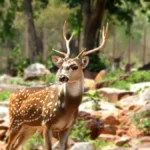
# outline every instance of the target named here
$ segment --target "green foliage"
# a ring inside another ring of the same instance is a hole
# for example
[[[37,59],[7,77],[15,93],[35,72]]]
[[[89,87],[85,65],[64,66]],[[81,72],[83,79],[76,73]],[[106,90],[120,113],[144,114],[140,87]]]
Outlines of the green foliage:
[[[53,83],[55,81],[56,75],[51,73],[52,74],[50,74],[46,76],[40,77],[42,78],[39,78],[47,84]]]
[[[115,88],[122,89],[129,90],[131,83],[129,83],[125,80],[120,80],[122,81],[114,81],[116,82],[111,85],[110,86],[110,87]]]
[[[94,53],[90,55],[90,61],[88,62],[90,62],[87,68],[89,70],[95,72],[99,72],[101,70],[106,69],[108,65],[108,61],[107,61],[106,57],[105,57],[102,55],[99,57],[98,53]]]
[[[103,80],[101,81],[113,81],[117,80],[120,76],[121,75],[123,74],[123,71],[116,70],[114,71],[109,71],[105,77],[101,79]]]
[[[126,80],[127,82],[134,83],[143,82],[150,81],[150,71],[138,71],[131,73],[131,74]]]
[[[111,147],[111,149],[113,145],[115,145],[110,142],[108,142],[102,139],[98,138],[94,140],[91,140],[89,135],[90,131],[86,129],[86,126],[85,121],[76,121],[73,127],[73,130],[71,132],[70,137],[76,141],[90,142],[94,144],[92,145],[94,146],[96,150],[101,150],[101,148],[106,147]]]
[[[86,99],[86,100],[90,100],[91,101],[92,100],[93,101],[93,105],[92,106],[93,110],[99,110],[100,108],[99,101],[101,100],[102,96],[95,90],[89,92],[85,95],[87,96]]]
[[[43,147],[44,145],[44,143],[40,135],[38,134],[40,133],[35,133],[26,143],[24,146],[23,150],[30,150],[34,148],[42,145]]]
[[[132,120],[133,122],[137,127],[137,128],[146,132],[149,132],[150,128],[150,118],[147,117],[148,112],[144,111],[142,111],[138,113],[135,113]]]
[[[89,137],[90,130],[87,130],[85,121],[76,121],[74,125],[73,124],[73,129],[70,134],[70,137],[76,141],[84,141],[85,142],[90,140],[90,135]]]
[[[119,77],[124,73],[122,72],[115,71],[113,72],[108,73],[108,75],[106,75],[106,77],[102,80],[105,81],[110,81],[109,87],[117,88],[121,89],[125,89],[127,90],[129,89],[131,84],[142,82],[149,82],[150,80],[150,71],[137,71],[130,74],[126,79],[122,80],[119,79]]]
[[[0,93],[0,101],[4,101],[8,99],[10,95],[10,91],[3,91],[1,92]]]
[[[24,58],[22,52],[21,54],[20,46],[16,46],[11,52],[9,60],[7,66],[8,64],[7,68],[10,72],[13,71],[14,71],[14,75],[17,75],[22,76],[23,74],[24,69],[30,64],[30,61]]]

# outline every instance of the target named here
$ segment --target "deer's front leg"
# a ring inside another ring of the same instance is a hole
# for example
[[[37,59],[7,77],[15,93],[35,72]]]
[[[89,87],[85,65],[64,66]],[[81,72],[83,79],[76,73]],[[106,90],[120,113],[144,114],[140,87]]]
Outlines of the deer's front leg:
[[[51,144],[52,132],[51,127],[47,125],[43,125],[44,129],[43,130],[43,136],[45,144],[45,150],[52,150],[52,142]]]
[[[70,132],[70,128],[69,128],[67,129],[66,129],[62,131],[59,133],[60,141],[60,150],[66,150],[67,148],[68,137]]]

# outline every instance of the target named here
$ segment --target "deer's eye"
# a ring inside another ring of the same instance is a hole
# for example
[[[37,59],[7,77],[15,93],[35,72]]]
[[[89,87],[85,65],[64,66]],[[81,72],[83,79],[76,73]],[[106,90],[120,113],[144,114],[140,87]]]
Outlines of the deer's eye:
[[[77,70],[78,68],[78,66],[74,65],[70,67],[73,69],[71,70]]]

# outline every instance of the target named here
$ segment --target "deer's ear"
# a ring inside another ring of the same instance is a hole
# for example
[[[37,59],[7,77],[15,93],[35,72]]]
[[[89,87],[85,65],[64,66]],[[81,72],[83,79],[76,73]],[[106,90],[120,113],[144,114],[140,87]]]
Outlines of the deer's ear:
[[[82,67],[83,69],[86,68],[89,63],[89,58],[90,57],[87,56],[83,57],[81,61],[82,63]]]
[[[62,65],[63,61],[63,58],[62,58],[58,56],[52,56],[52,61],[58,68]]]

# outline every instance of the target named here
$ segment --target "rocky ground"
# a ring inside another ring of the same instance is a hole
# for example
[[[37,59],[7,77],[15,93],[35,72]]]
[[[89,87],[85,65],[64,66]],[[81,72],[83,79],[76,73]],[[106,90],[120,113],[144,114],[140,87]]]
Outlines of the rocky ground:
[[[97,76],[96,80],[85,78],[85,95],[82,103],[79,108],[78,120],[84,120],[85,122],[86,129],[90,130],[89,134],[92,140],[90,141],[77,141],[70,138],[68,144],[68,149],[73,150],[150,150],[150,131],[149,133],[150,125],[149,117],[150,115],[150,82],[144,83],[140,83],[131,86],[131,90],[128,91],[111,88],[104,87],[100,88],[96,85],[101,85],[96,81],[100,81],[100,78],[103,76],[104,72],[102,72]],[[0,102],[0,150],[4,150],[7,142],[6,138],[8,133],[8,126],[9,122],[8,115],[8,109],[9,99],[3,102]],[[12,91],[16,89],[20,89],[25,86],[10,84],[7,83],[13,78],[5,75],[1,77],[0,82],[0,91],[8,90]],[[35,82],[37,83],[32,82],[33,85],[43,85],[43,82]],[[53,145],[57,141],[54,137],[53,139]],[[104,141],[95,143],[94,140]],[[92,93],[89,97],[87,93]],[[92,97],[93,93],[97,95]],[[39,150],[44,148],[38,147]],[[97,97],[99,99],[97,102]],[[93,101],[93,97],[95,98]]]

